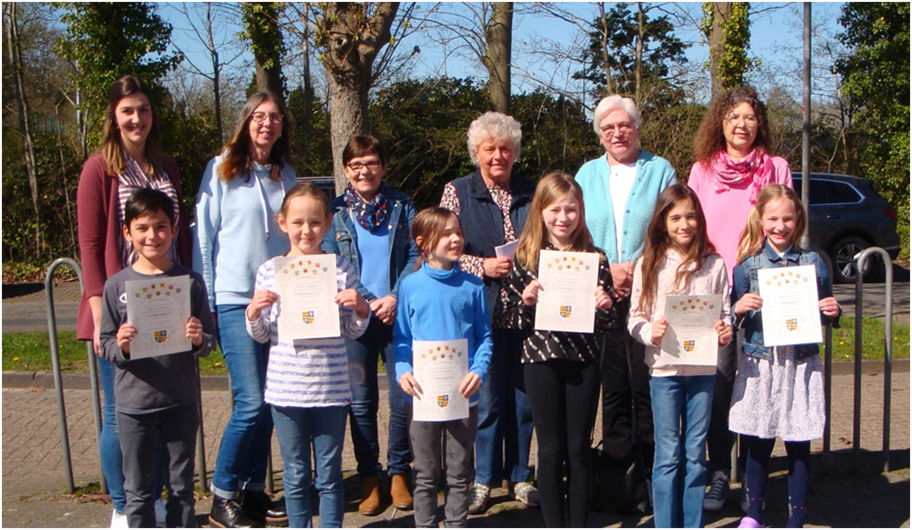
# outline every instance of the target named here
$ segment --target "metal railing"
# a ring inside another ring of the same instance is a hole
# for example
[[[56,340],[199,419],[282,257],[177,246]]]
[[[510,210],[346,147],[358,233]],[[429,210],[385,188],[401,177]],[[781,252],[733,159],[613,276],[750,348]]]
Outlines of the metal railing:
[[[855,344],[854,371],[853,449],[853,469],[857,472],[860,467],[861,446],[860,442],[861,426],[861,395],[863,315],[863,270],[868,258],[875,254],[880,255],[886,269],[885,284],[885,334],[883,428],[883,442],[884,472],[890,472],[890,434],[893,338],[892,333],[893,299],[892,293],[893,279],[892,263],[889,255],[883,248],[871,247],[858,254],[856,259]]]

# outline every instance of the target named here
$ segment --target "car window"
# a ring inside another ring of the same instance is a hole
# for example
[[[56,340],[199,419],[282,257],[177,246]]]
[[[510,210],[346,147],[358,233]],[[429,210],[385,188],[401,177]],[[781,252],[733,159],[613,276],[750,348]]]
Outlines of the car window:
[[[862,197],[853,187],[847,184],[840,182],[825,180],[818,180],[812,178],[810,182],[810,205],[856,203],[860,201]],[[797,178],[793,180],[794,188],[800,198],[802,195],[802,179]]]

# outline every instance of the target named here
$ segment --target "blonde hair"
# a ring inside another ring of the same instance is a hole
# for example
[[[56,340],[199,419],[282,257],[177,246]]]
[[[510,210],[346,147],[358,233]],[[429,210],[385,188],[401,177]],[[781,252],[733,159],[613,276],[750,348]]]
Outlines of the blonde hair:
[[[461,228],[461,222],[456,214],[451,210],[438,206],[433,206],[420,211],[416,216],[412,225],[412,237],[415,241],[419,249],[419,257],[416,263],[415,270],[419,269],[423,263],[427,261],[427,254],[429,249],[435,248],[439,241],[440,237],[446,226],[447,221],[452,217],[456,218]],[[421,244],[417,244],[420,237],[422,240]]]
[[[284,198],[279,212],[276,217],[287,217],[289,206],[292,200],[299,197],[309,197],[317,201],[323,209],[324,215],[327,218],[331,217],[331,213],[327,196],[317,185],[309,181],[303,181],[293,186],[286,194]]]
[[[481,143],[487,140],[491,140],[496,143],[507,143],[513,147],[515,159],[518,159],[520,153],[522,133],[520,123],[512,117],[502,113],[490,111],[477,118],[470,124],[467,135],[467,145],[470,158],[473,164],[478,165],[477,149]]]
[[[795,212],[795,228],[791,235],[790,245],[799,249],[799,242],[807,227],[807,216],[803,204],[793,189],[781,184],[774,183],[768,185],[760,190],[756,204],[749,213],[747,222],[741,234],[735,263],[740,263],[749,256],[759,253],[766,237],[762,229],[762,217],[765,209],[769,202],[779,199],[787,199],[791,201]]]
[[[523,232],[520,237],[515,256],[516,260],[531,272],[537,274],[539,251],[547,246],[548,240],[548,233],[544,224],[542,212],[545,208],[569,195],[577,200],[579,207],[579,222],[575,230],[571,235],[571,244],[566,250],[581,252],[590,251],[594,246],[592,237],[586,225],[583,197],[583,191],[572,175],[561,171],[557,171],[546,174],[537,184]]]

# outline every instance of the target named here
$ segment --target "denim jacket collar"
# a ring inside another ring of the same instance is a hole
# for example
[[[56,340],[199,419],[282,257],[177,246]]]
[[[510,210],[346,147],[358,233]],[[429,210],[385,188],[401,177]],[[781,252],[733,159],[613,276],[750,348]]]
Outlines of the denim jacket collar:
[[[762,250],[763,255],[768,258],[770,262],[777,263],[784,259],[791,262],[797,263],[801,254],[794,245],[790,246],[780,258],[779,253],[774,250],[765,238]]]

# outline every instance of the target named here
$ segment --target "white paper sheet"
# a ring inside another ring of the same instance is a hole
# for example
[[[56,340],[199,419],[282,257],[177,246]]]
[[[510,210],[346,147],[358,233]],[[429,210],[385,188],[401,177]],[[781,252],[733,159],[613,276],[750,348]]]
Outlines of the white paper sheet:
[[[762,269],[758,270],[759,294],[763,301],[761,312],[764,344],[766,347],[817,343],[822,342],[822,337],[818,299],[816,273],[813,264],[803,266]]]
[[[536,306],[535,329],[543,330],[594,333],[596,304],[595,297],[595,290],[598,285],[598,254],[545,250],[540,250],[538,277],[543,289],[538,293],[538,302]]]
[[[413,374],[422,390],[421,398],[413,398],[413,420],[437,422],[466,419],[469,415],[469,400],[459,393],[459,386],[468,369],[468,339],[445,341],[413,341]]]
[[[341,336],[340,327],[339,306],[333,301],[338,291],[337,286],[335,255],[329,254],[320,255],[277,257],[275,263],[276,291],[279,297],[277,304],[279,341],[288,342],[298,339],[337,337]]]
[[[662,339],[660,356],[657,362],[668,365],[701,365],[716,366],[718,356],[718,335],[714,328],[716,321],[720,319],[723,302],[723,294],[714,295],[672,295],[666,297],[664,317],[668,324],[665,334]]]
[[[190,351],[192,347],[192,340],[186,337],[186,325],[191,316],[190,283],[190,275],[165,277],[152,280],[138,280],[125,282],[127,301],[127,319],[137,330],[137,336],[130,341],[130,359],[137,359]]]
[[[497,258],[506,257],[512,260],[515,254],[516,249],[518,245],[518,240],[515,240],[496,247],[495,248],[495,254]]]

